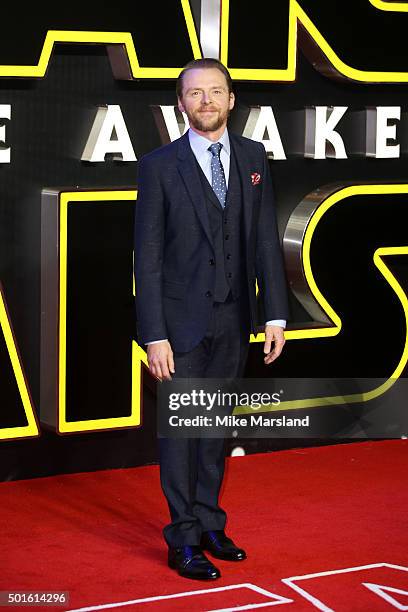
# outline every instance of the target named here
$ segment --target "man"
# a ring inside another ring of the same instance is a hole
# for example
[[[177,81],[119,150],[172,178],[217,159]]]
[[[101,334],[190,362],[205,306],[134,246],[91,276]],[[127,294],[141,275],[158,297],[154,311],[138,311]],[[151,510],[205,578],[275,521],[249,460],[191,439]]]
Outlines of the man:
[[[227,119],[235,100],[229,72],[217,59],[204,59],[191,61],[182,71],[177,82],[178,108],[188,116],[190,128],[180,139],[145,156],[140,160],[135,225],[135,271],[137,326],[139,342],[146,345],[150,371],[160,380],[174,378],[233,378],[242,376],[247,355],[250,331],[256,332],[256,278],[262,298],[265,317],[265,363],[270,364],[279,356],[284,344],[284,329],[288,315],[286,288],[274,210],[272,187],[265,151],[261,144],[227,132]],[[204,550],[222,560],[241,561],[247,554],[225,535],[226,512],[217,504],[224,471],[225,455],[223,439],[177,439],[159,438],[161,484],[169,506],[171,522],[163,531],[168,548],[168,564],[182,576],[199,579],[212,579],[220,577],[220,571],[204,554]]]

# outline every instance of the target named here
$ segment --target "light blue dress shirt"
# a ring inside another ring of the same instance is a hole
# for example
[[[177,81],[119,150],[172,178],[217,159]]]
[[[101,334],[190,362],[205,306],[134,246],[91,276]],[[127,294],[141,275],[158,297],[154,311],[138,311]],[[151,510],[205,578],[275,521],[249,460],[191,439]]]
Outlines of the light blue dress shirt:
[[[190,145],[195,156],[210,185],[212,184],[212,176],[211,165],[212,153],[207,149],[214,142],[198,134],[190,128],[188,134]],[[219,142],[223,145],[220,154],[220,159],[223,166],[226,183],[228,187],[230,164],[230,142],[227,128],[217,142]],[[266,322],[266,325],[274,325],[286,328],[286,320],[271,320]],[[157,340],[159,341],[149,342],[145,344],[153,344],[164,340]]]
[[[211,161],[213,156],[211,152],[208,148],[214,142],[204,137],[189,129],[188,134],[190,145],[194,154],[210,185],[212,185],[212,178]],[[223,168],[227,187],[228,187],[230,164],[230,143],[227,128],[217,142],[221,143],[223,145],[220,153],[220,158]]]

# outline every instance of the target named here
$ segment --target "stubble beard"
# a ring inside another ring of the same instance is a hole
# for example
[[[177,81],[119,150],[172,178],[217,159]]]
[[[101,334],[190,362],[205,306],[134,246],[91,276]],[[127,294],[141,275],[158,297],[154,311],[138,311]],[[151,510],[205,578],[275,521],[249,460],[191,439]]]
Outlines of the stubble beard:
[[[192,114],[188,114],[189,124],[201,132],[212,132],[216,131],[222,127],[227,120],[229,115],[229,109],[224,112],[218,111],[218,114],[210,119],[210,117],[201,117],[199,111],[196,111]]]

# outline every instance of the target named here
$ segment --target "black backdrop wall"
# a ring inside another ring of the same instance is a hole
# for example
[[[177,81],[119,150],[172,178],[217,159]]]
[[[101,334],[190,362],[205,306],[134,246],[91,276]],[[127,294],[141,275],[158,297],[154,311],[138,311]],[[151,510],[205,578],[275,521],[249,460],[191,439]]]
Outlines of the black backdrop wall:
[[[66,422],[90,422],[131,417],[133,310],[132,263],[133,191],[137,189],[137,161],[121,161],[108,154],[103,162],[81,161],[98,106],[119,105],[137,158],[163,143],[156,107],[175,104],[174,77],[142,71],[132,78],[123,44],[91,43],[95,32],[131,32],[141,68],[179,68],[195,54],[185,17],[186,2],[156,2],[149,10],[125,1],[117,14],[90,1],[65,13],[59,6],[54,16],[41,3],[25,26],[17,10],[11,12],[0,47],[0,126],[4,126],[3,151],[9,149],[11,160],[0,163],[0,281],[8,315],[3,312],[0,345],[0,383],[1,479],[41,476],[54,473],[136,465],[156,461],[155,384],[141,366],[143,382],[141,427],[98,426],[102,431],[57,434],[52,424],[63,402]],[[405,119],[408,72],[408,58],[404,41],[408,14],[377,9],[370,1],[304,0],[297,3],[284,0],[277,2],[252,2],[249,16],[247,2],[230,2],[228,64],[232,68],[238,104],[230,119],[230,129],[244,133],[250,107],[272,106],[287,159],[271,161],[282,237],[298,205],[313,191],[318,199],[327,185],[408,184],[406,167],[408,143]],[[284,353],[271,369],[263,366],[262,343],[252,342],[246,375],[253,377],[389,377],[396,371],[403,377],[406,339],[406,304],[373,264],[373,252],[380,247],[407,247],[407,192],[396,193],[391,190],[387,193],[357,194],[327,212],[314,233],[310,256],[316,285],[342,321],[341,333],[331,336],[312,332],[335,324],[317,307],[303,278],[303,262],[287,259],[288,280],[294,290],[291,295],[292,315]],[[349,156],[345,159],[307,157],[307,107],[349,107],[337,127]],[[285,70],[290,58],[290,14],[302,11],[346,66],[357,68],[366,76],[353,81],[330,61],[300,22],[295,80],[284,82],[286,75],[258,75],[257,69]],[[380,159],[367,153],[367,108],[401,107],[402,115],[390,144],[400,143],[401,153],[398,158]],[[61,294],[61,217],[59,193],[100,192],[101,196],[67,205],[66,294]],[[47,31],[75,32],[70,36],[55,35],[55,40],[75,40],[77,31],[88,32],[88,43],[54,43],[44,76],[34,75]],[[230,448],[241,444],[247,452],[318,442],[317,440],[229,440]],[[66,384],[61,402],[61,349],[61,301],[66,305]],[[408,284],[406,258],[401,254],[386,259],[403,290]],[[25,429],[31,405],[40,424],[40,437]],[[7,325],[11,325],[19,358],[14,355]],[[131,194],[119,200],[108,197],[115,190]],[[20,365],[26,381],[17,384]],[[240,69],[252,69],[251,79]],[[302,299],[302,282],[307,299]],[[193,3],[195,18],[199,7]]]

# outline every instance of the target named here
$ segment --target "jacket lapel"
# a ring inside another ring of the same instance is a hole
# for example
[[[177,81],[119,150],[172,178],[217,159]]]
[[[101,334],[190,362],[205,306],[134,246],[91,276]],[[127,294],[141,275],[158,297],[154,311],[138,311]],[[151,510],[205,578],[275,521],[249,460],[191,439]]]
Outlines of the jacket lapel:
[[[178,170],[182,178],[193,205],[207,237],[213,247],[213,243],[204,191],[198,171],[197,164],[188,139],[188,132],[179,139],[178,156]]]
[[[250,237],[253,208],[253,188],[251,180],[251,173],[250,162],[243,144],[233,133],[229,132],[230,141],[234,151],[242,187],[242,194],[244,217],[245,235],[247,243]]]
[[[196,165],[200,178],[203,189],[205,193],[206,198],[210,200],[213,205],[217,208],[217,210],[222,212],[222,207],[212,187],[204,173],[200,167]]]

